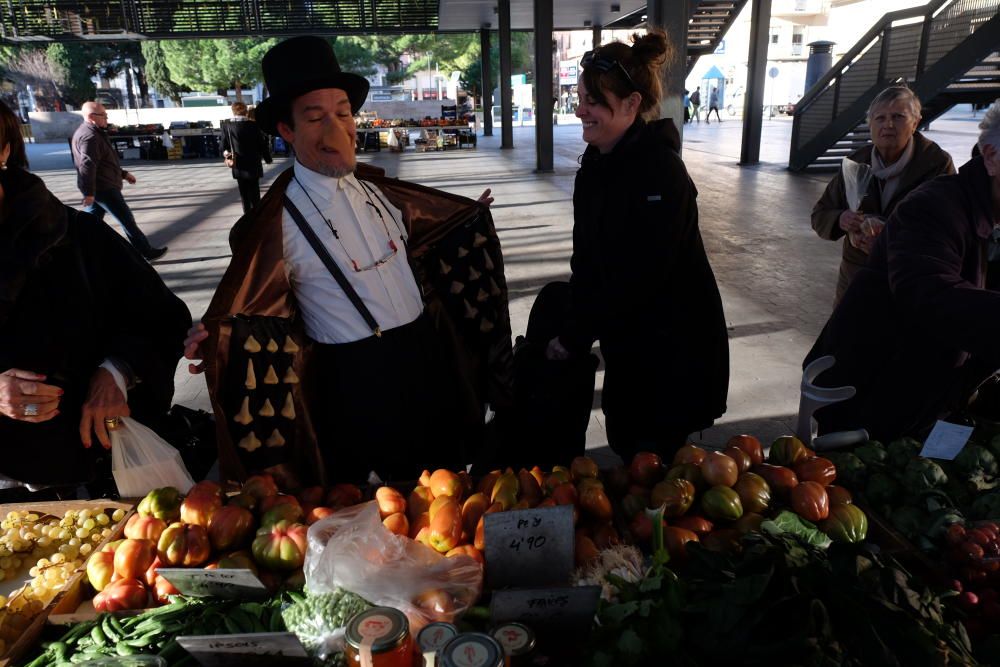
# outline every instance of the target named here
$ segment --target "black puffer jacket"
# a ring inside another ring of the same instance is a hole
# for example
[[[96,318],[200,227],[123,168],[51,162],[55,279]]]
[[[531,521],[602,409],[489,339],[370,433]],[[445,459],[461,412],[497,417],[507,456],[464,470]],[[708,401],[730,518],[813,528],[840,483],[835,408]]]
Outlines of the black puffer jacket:
[[[585,351],[599,338],[606,365],[603,411],[628,419],[690,427],[691,432],[707,426],[725,412],[729,377],[728,341],[720,294],[698,228],[697,192],[678,153],[680,143],[676,128],[669,119],[647,123],[638,119],[611,153],[602,155],[593,145],[585,151],[575,185],[572,271],[573,323],[560,340],[573,352]]]

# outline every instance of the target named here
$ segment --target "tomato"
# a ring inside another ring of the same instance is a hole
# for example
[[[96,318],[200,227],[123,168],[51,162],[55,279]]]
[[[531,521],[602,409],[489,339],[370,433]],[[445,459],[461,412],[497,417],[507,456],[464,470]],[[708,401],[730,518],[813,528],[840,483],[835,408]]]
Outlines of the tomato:
[[[200,495],[188,496],[182,503],[180,509],[180,521],[185,524],[201,526],[207,528],[214,513],[222,508],[222,501],[219,496],[203,491]]]
[[[809,451],[801,440],[793,436],[782,436],[775,440],[771,446],[768,457],[768,462],[776,465],[789,466],[809,458]]]
[[[280,521],[271,527],[259,529],[252,545],[253,555],[258,564],[273,570],[288,571],[295,570],[303,565],[307,547],[307,527],[302,524],[297,524]]]
[[[751,468],[753,472],[764,478],[773,493],[778,496],[783,498],[787,496],[790,492],[799,482],[797,477],[794,472],[789,468],[765,463]]]
[[[831,507],[836,505],[847,504],[853,504],[853,499],[850,491],[843,487],[834,485],[830,485],[826,487]]]
[[[799,484],[790,490],[790,503],[793,510],[801,517],[812,522],[816,522],[826,519],[830,513],[829,500],[825,488],[817,482],[807,481]]]
[[[109,552],[101,551],[91,555],[87,562],[86,570],[89,582],[97,592],[103,591],[109,584],[114,573],[114,552]]]
[[[241,507],[233,505],[228,505],[219,509],[212,515],[208,530],[208,536],[213,548],[219,551],[226,551],[243,546],[252,536],[254,528],[254,518],[250,511]]]
[[[260,474],[249,477],[243,485],[243,492],[253,496],[259,501],[266,497],[278,494],[278,487],[273,477],[269,474]]]
[[[709,452],[704,458],[701,464],[702,477],[709,486],[722,486],[731,487],[735,484],[739,474],[739,468],[735,460],[719,452]]]
[[[169,567],[188,567],[201,565],[208,560],[211,551],[210,542],[207,530],[199,525],[187,525],[180,523],[172,523],[162,534],[157,545],[157,554],[164,566]]]
[[[733,489],[739,496],[745,512],[760,513],[766,511],[771,501],[771,492],[770,487],[765,479],[759,475],[751,472],[747,472],[740,475]]]
[[[152,516],[168,522],[175,520],[179,517],[181,498],[180,492],[175,487],[162,487],[149,492],[139,503],[137,509],[138,513],[144,516]]]
[[[799,462],[794,465],[794,470],[800,482],[811,481],[816,482],[824,486],[830,485],[836,479],[836,469],[834,465],[830,460],[821,457],[818,457]]]
[[[745,452],[743,450],[736,447],[727,447],[722,453],[731,458],[736,462],[739,473],[743,473],[749,470],[753,463],[751,457]]]
[[[95,596],[93,603],[95,610],[99,612],[110,612],[137,609],[141,609],[146,606],[148,598],[147,590],[138,579],[130,578],[123,578],[111,583]]]
[[[664,508],[664,516],[669,518],[683,516],[690,508],[694,501],[696,491],[694,485],[687,480],[678,478],[662,481],[655,485],[650,496],[649,505],[650,509]]]
[[[126,523],[124,530],[124,534],[127,539],[141,539],[150,540],[155,543],[159,538],[166,526],[166,522],[161,519],[150,516],[143,516],[137,513],[132,515]]]
[[[664,535],[664,544],[671,558],[671,563],[675,563],[680,566],[686,563],[688,557],[686,546],[687,542],[698,542],[699,539],[697,534],[689,530],[673,526],[668,526],[663,529]]]
[[[762,446],[760,442],[756,437],[749,435],[737,435],[730,438],[727,443],[727,447],[736,447],[742,450],[750,457],[752,465],[759,465],[764,462],[764,455]]]
[[[662,479],[662,460],[657,454],[648,452],[639,452],[633,458],[629,467],[629,472],[633,483],[649,487]]]
[[[145,572],[150,566],[155,558],[154,543],[149,540],[137,539],[127,539],[114,551],[114,571],[122,579],[137,579],[143,576]]]
[[[706,450],[691,443],[687,443],[678,449],[671,464],[675,466],[686,463],[692,463],[699,466],[705,459],[707,454]]]

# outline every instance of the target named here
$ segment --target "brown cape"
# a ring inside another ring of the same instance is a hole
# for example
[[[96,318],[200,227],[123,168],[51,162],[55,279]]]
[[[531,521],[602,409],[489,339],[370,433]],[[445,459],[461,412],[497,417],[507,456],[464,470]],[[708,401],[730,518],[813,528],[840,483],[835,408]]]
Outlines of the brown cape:
[[[293,172],[290,167],[278,177],[258,206],[235,224],[230,236],[233,258],[202,321],[210,335],[202,345],[210,396],[217,421],[218,444],[222,479],[242,480],[254,472],[269,471],[289,484],[327,483],[324,458],[335,454],[337,443],[318,444],[309,413],[310,398],[321,390],[320,379],[310,374],[311,341],[306,338],[283,260],[282,199]],[[433,325],[440,336],[450,367],[441,369],[459,389],[463,407],[455,417],[474,434],[482,428],[485,403],[501,410],[509,405],[511,386],[511,335],[506,286],[499,240],[488,208],[472,200],[385,176],[383,170],[358,164],[357,177],[378,187],[388,200],[402,212],[409,237],[408,256]],[[290,367],[301,382],[268,386],[274,411],[280,413],[286,399],[293,402],[295,418],[261,417],[264,369],[274,367],[280,379]],[[271,355],[265,350],[250,355],[243,350],[248,331],[257,331],[260,346],[285,335],[261,332],[287,331],[300,349],[285,355],[283,340],[274,340],[280,349]],[[278,428],[286,443],[260,446],[251,451],[237,445],[252,432],[262,444]],[[257,367],[257,388],[250,390],[244,381],[247,356]],[[246,401],[255,420],[247,425],[233,420]],[[272,318],[267,324],[244,325],[248,321]]]

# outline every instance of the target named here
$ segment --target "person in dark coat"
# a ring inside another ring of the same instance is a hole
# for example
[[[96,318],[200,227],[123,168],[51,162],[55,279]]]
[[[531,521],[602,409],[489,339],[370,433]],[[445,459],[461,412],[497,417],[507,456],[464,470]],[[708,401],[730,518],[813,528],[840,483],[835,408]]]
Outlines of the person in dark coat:
[[[943,176],[923,184],[898,204],[875,244],[869,263],[861,268],[804,362],[832,354],[837,364],[818,378],[823,386],[855,386],[856,397],[820,410],[815,414],[821,433],[866,428],[872,438],[885,441],[907,434],[921,434],[938,418],[964,402],[974,388],[1000,366],[1000,293],[985,288],[988,249],[1000,210],[1000,102],[990,108],[981,124],[980,147],[983,155],[966,162],[957,175]]]
[[[872,144],[862,147],[849,156],[850,160],[872,166],[874,175],[858,211],[851,210],[847,200],[842,171],[838,171],[813,209],[811,217],[812,227],[821,238],[829,240],[843,239],[843,253],[836,290],[835,304],[840,301],[853,278],[866,263],[874,240],[898,203],[917,186],[940,175],[956,173],[951,156],[935,143],[916,131],[921,117],[921,104],[916,95],[905,86],[892,86],[882,91],[871,103],[867,115],[872,135]]]
[[[583,139],[588,143],[575,182],[570,324],[549,345],[549,359],[586,354],[597,339],[606,365],[602,401],[610,447],[627,461],[635,451],[649,449],[670,457],[692,432],[706,428],[725,412],[729,374],[728,339],[720,294],[698,230],[697,191],[679,155],[680,138],[671,119],[647,121],[642,118],[660,108],[660,68],[668,45],[662,33],[633,36],[632,47],[616,41],[584,55],[579,85],[581,103],[576,113],[583,123]]]
[[[122,195],[122,180],[135,185],[136,177],[121,167],[116,149],[110,142],[107,132],[108,121],[106,109],[100,103],[89,101],[84,103],[81,109],[83,120],[71,139],[71,153],[77,173],[77,185],[83,197],[84,210],[103,221],[105,212],[110,212],[119,223],[128,241],[149,261],[161,258],[167,251],[168,247],[154,248],[136,222],[130,208]]]
[[[256,122],[248,118],[246,104],[238,102],[232,105],[233,118],[222,122],[222,142],[223,156],[232,171],[233,178],[237,180],[244,214],[250,212],[260,201],[260,180],[263,176],[262,161],[271,164],[272,160],[268,141],[259,128]]]
[[[28,168],[18,121],[10,110],[0,102],[0,439],[4,453],[0,460],[0,499],[12,502],[11,490],[60,488],[75,497],[76,485],[95,479],[102,449],[110,447],[106,422],[132,415],[142,422],[166,414],[172,397],[174,372],[183,350],[182,340],[192,320],[184,303],[169,291],[155,271],[127,241],[95,217],[62,204]],[[127,402],[114,382],[115,372],[122,376],[128,389]]]

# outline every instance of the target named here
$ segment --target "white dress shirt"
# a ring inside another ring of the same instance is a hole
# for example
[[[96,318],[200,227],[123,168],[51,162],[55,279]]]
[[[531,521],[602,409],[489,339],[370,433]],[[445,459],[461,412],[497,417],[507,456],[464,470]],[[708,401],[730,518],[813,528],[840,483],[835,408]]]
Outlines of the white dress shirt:
[[[421,294],[407,259],[405,244],[406,235],[401,212],[391,204],[376,187],[369,191],[352,174],[338,179],[322,175],[306,168],[296,160],[294,167],[295,178],[288,185],[286,194],[315,232],[368,308],[381,329],[385,331],[413,322],[423,311]],[[324,265],[287,211],[283,209],[282,220],[285,268],[303,316],[306,333],[315,341],[328,344],[347,343],[372,336],[373,332]],[[396,253],[381,265],[358,272],[353,269],[352,260],[362,268],[369,267],[391,254],[390,237],[397,249]],[[330,222],[339,235],[337,240],[326,220]],[[376,207],[382,214],[385,225],[376,212]]]

